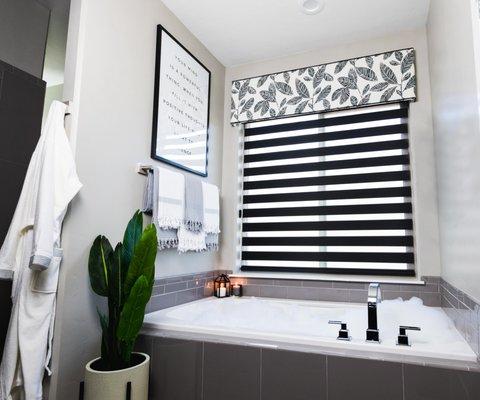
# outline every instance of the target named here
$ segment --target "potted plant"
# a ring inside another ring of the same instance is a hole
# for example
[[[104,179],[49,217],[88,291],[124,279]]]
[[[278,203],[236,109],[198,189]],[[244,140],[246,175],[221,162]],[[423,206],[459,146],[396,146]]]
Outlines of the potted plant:
[[[154,225],[148,225],[143,231],[143,216],[138,210],[129,222],[122,243],[118,243],[114,250],[107,237],[100,235],[96,238],[90,250],[88,266],[91,286],[93,291],[100,296],[108,298],[108,316],[98,312],[102,330],[101,357],[87,363],[85,377],[85,400],[124,400],[128,389],[132,400],[148,400],[149,358],[147,354],[133,352],[135,342],[143,323],[145,308],[151,296],[154,282],[155,259],[157,251],[157,237]]]

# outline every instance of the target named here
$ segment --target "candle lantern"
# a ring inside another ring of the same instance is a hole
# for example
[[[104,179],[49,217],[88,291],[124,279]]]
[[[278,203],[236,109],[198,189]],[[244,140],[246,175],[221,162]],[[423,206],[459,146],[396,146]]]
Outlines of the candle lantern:
[[[231,295],[231,284],[230,280],[227,275],[223,274],[220,274],[214,281],[214,295],[219,298],[228,297]]]

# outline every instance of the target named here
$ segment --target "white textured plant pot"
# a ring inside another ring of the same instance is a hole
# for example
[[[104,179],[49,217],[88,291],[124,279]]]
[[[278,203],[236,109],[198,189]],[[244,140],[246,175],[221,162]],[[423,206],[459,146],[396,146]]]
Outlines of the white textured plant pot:
[[[114,371],[99,371],[92,369],[91,365],[100,358],[93,360],[86,365],[85,374],[84,400],[126,400],[127,383],[131,382],[132,387],[131,394],[131,400],[148,400],[149,370],[150,358],[147,354],[141,353],[136,353],[144,356],[145,360],[140,364],[133,367]]]

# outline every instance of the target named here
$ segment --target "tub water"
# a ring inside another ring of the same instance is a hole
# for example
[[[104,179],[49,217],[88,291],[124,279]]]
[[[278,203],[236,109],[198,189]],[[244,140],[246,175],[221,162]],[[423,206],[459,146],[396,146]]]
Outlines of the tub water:
[[[428,307],[424,306],[421,299],[415,298],[405,301],[401,299],[385,300],[378,305],[378,322],[381,343],[365,343],[365,331],[367,327],[367,306],[359,304],[333,303],[257,298],[251,297],[218,299],[212,297],[147,314],[145,318],[144,330],[162,330],[172,332],[187,332],[221,337],[266,340],[270,343],[283,343],[328,347],[346,350],[371,351],[378,353],[389,353],[437,359],[476,362],[476,355],[456,329],[452,322],[441,308]],[[396,346],[399,325],[415,326],[420,327],[421,331],[407,331],[412,346]],[[347,323],[352,340],[348,342],[335,340],[340,326],[327,324],[329,320],[340,320]]]

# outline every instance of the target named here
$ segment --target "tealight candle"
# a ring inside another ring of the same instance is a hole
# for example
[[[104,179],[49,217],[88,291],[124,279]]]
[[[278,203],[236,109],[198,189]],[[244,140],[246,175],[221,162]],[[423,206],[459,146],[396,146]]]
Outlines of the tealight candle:
[[[233,296],[238,297],[242,296],[242,286],[239,284],[237,283],[233,285]]]

